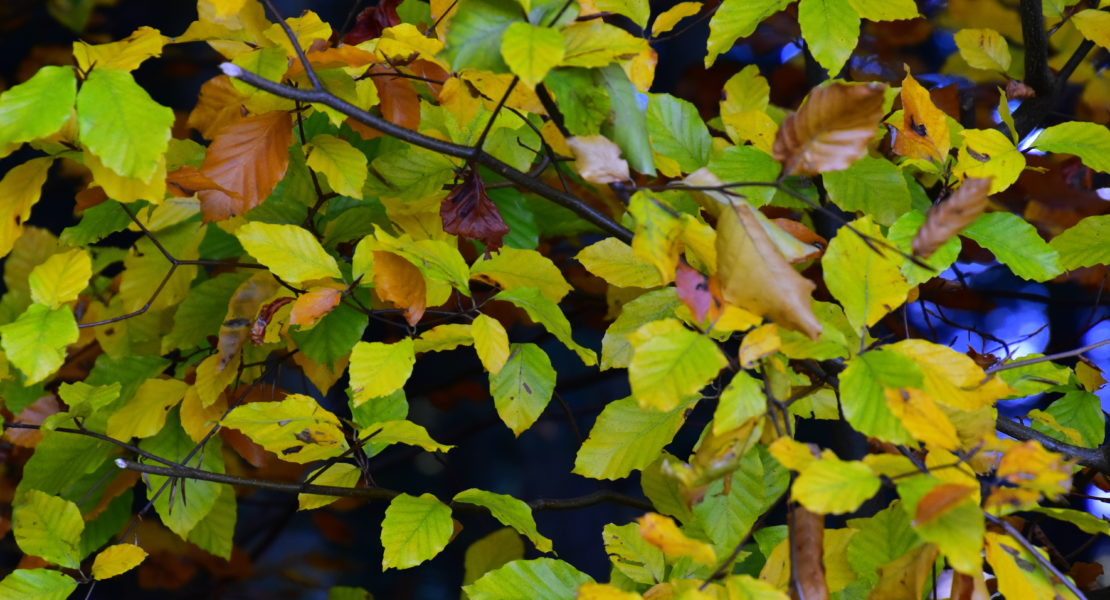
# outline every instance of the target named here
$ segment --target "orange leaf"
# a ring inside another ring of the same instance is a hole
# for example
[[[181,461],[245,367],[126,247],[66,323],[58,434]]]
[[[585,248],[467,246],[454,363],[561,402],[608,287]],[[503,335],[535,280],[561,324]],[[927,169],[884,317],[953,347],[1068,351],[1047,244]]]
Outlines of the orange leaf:
[[[791,572],[800,597],[809,600],[827,600],[829,596],[823,558],[824,515],[813,513],[798,504],[789,511],[789,538],[791,546],[792,567]]]
[[[915,512],[914,525],[919,527],[936,519],[953,509],[974,493],[976,489],[969,486],[952,483],[945,483],[937,486],[923,496],[919,502]]]
[[[417,129],[420,123],[420,106],[419,97],[411,84],[411,80],[400,77],[380,74],[392,72],[386,67],[375,65],[367,73],[380,75],[372,77],[380,99],[379,108],[383,117],[389,121],[409,129]]]
[[[200,173],[234,195],[214,190],[201,191],[199,195],[205,222],[223,220],[246,212],[263,201],[285,174],[289,160],[288,149],[292,141],[292,125],[288,112],[274,111],[265,114],[243,118],[222,128],[209,147]]]
[[[991,178],[967,178],[957,190],[945,201],[931,208],[924,223],[914,238],[912,246],[915,255],[928,258],[942,245],[976,220],[984,211],[988,202],[988,194],[991,184]]]
[[[794,258],[789,261],[793,264],[817,258],[823,253],[823,249],[829,244],[827,240],[805,225],[795,220],[784,218],[776,218],[771,220],[782,229],[801,242],[814,247],[813,251],[807,254]]]
[[[407,322],[413,327],[421,319],[426,307],[426,286],[424,278],[418,269],[405,259],[391,253],[382,251],[375,251],[373,279],[376,293],[383,300],[391,302],[396,306],[404,309]]]
[[[231,78],[225,75],[221,75],[208,80],[202,85],[196,105],[189,115],[187,125],[198,130],[205,139],[212,139],[225,126],[244,117],[246,112],[242,105],[245,98],[234,87],[231,82]]]
[[[485,244],[487,256],[501,247],[504,236],[509,233],[509,228],[502,217],[497,207],[486,194],[485,188],[476,167],[469,167],[461,180],[441,203],[440,212],[444,231],[467,239],[478,240]]]
[[[833,83],[813,90],[799,110],[786,118],[780,127],[773,146],[773,156],[784,165],[784,174],[813,175],[825,172],[845,169],[866,154],[868,145],[875,135],[876,129],[883,114],[883,91],[886,85]]]
[[[179,197],[190,197],[201,191],[216,190],[234,196],[235,194],[228,191],[207,177],[198,169],[189,165],[185,165],[166,175],[167,191]]]
[[[902,84],[901,97],[903,108],[903,125],[897,128],[897,134],[894,144],[894,151],[903,156],[940,161],[947,155],[950,148],[949,129],[945,113],[934,104],[929,92],[908,73]]]
[[[39,398],[25,407],[16,417],[16,422],[32,425],[39,425],[44,422],[46,418],[61,411],[63,407],[56,395],[47,395]],[[9,428],[4,433],[4,439],[17,446],[33,448],[42,440],[42,432],[37,429],[27,429]]]
[[[318,320],[337,306],[342,298],[342,291],[327,287],[322,287],[310,291],[298,297],[291,311],[290,324],[306,326],[314,325]]]

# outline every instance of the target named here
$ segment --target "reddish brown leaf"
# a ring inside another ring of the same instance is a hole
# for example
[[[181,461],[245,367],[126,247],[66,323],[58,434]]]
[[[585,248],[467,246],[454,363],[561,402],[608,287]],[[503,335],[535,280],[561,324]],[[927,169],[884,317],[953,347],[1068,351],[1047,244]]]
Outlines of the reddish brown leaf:
[[[265,114],[243,118],[228,125],[221,129],[210,146],[200,171],[206,177],[229,192],[210,190],[200,192],[199,197],[205,222],[217,221],[243,214],[263,201],[285,174],[289,162],[288,149],[292,141],[292,125],[289,114],[283,111],[274,111]]]
[[[467,169],[462,179],[441,203],[440,212],[444,231],[467,239],[478,240],[485,244],[487,254],[500,248],[505,235],[509,233],[509,229],[496,206],[489,198],[476,168],[471,167]]]
[[[792,264],[817,258],[821,255],[828,244],[827,240],[805,225],[795,220],[784,218],[774,218],[773,222],[796,239],[806,244],[814,247],[814,250],[808,254],[789,260]]]
[[[680,260],[677,266],[675,278],[675,284],[678,297],[691,311],[698,322],[703,324],[708,316],[710,321],[715,321],[720,315],[724,307],[716,281],[706,276],[688,265],[684,260]]]
[[[379,109],[384,119],[410,129],[418,129],[420,122],[420,106],[419,97],[412,85],[410,79],[391,75],[392,71],[388,66],[375,65],[367,73],[378,75],[373,78],[380,100]]]
[[[343,36],[342,41],[346,44],[354,45],[370,39],[379,38],[384,29],[401,24],[401,19],[396,11],[402,0],[381,0],[377,5],[364,9],[359,13],[351,30]]]
[[[286,296],[277,299],[264,305],[260,310],[250,329],[250,338],[253,345],[260,346],[264,344],[266,329],[272,320],[275,313],[283,306],[294,301],[294,298]]]
[[[834,83],[814,89],[799,110],[786,118],[779,129],[773,148],[774,157],[784,165],[784,174],[814,175],[824,172],[844,169],[866,154],[868,144],[874,136],[883,112],[883,92],[885,84],[852,84]]]
[[[389,301],[399,308],[405,309],[406,320],[412,326],[419,322],[426,308],[426,286],[423,276],[417,268],[405,259],[391,253],[382,251],[374,251],[374,271],[373,276],[375,291],[382,300]]]
[[[1103,565],[1099,563],[1075,562],[1067,574],[1073,578],[1080,589],[1091,590],[1097,589],[1097,581],[1104,571]]]
[[[225,126],[244,117],[245,111],[242,105],[244,98],[232,85],[230,77],[224,75],[220,75],[209,80],[202,85],[197,103],[187,119],[188,126],[198,130],[204,138],[211,140]]]
[[[969,225],[983,213],[987,205],[991,180],[987,178],[967,178],[958,189],[943,202],[931,208],[926,217],[926,221],[916,235],[912,244],[914,254],[926,258],[930,256],[942,245]]]
[[[168,174],[166,178],[167,189],[170,193],[180,197],[190,197],[202,191],[209,191],[213,190],[222,192],[231,196],[238,196],[210,179],[195,167],[185,165]]]
[[[61,411],[63,406],[55,395],[47,395],[39,398],[24,408],[16,417],[16,422],[34,425],[39,425],[48,417]],[[15,445],[30,448],[35,447],[42,439],[42,433],[37,429],[25,429],[9,428],[4,433],[3,438]]]
[[[1011,79],[1008,82],[1005,89],[1006,96],[1008,100],[1017,99],[1026,99],[1036,97],[1036,93],[1035,90],[1026,84],[1018,80]]]
[[[101,187],[95,186],[77,192],[75,199],[76,203],[75,210],[81,212],[100,204],[108,199],[107,195]]]
[[[788,520],[792,562],[791,573],[792,582],[791,589],[791,597],[795,599],[814,600],[828,600],[828,590],[823,559],[824,516],[809,511],[797,504],[789,512]]]
[[[290,317],[290,325],[312,325],[337,306],[342,298],[342,291],[322,286],[298,297],[292,309]]]
[[[977,489],[962,484],[946,483],[937,486],[923,496],[916,507],[914,522],[916,526],[920,526],[942,516],[971,496]]]

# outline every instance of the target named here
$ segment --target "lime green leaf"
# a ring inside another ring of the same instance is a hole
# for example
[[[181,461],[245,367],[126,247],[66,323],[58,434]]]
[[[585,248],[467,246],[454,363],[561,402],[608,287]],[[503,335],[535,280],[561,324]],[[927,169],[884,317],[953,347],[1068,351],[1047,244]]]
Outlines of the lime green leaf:
[[[610,237],[582,249],[575,258],[591,273],[618,287],[637,287],[646,288],[657,287],[663,283],[659,273],[655,266],[634,253],[631,246],[615,238]]]
[[[669,287],[645,293],[624,305],[619,316],[608,328],[602,342],[602,354],[601,369],[624,368],[628,366],[632,357],[632,346],[627,337],[647,323],[675,316],[675,308],[681,304],[674,287]]]
[[[418,354],[426,352],[437,352],[451,350],[460,346],[471,345],[475,342],[471,330],[471,324],[450,323],[436,326],[423,332],[419,337],[414,340],[414,352]]]
[[[234,233],[245,250],[266,266],[279,278],[294,284],[310,280],[328,277],[341,278],[341,274],[334,258],[328,254],[310,232],[298,226],[252,222],[241,227]]]
[[[591,577],[579,571],[564,561],[547,558],[541,558],[532,560],[516,560],[486,574],[473,584],[464,587],[464,592],[470,600],[504,600],[510,598],[527,598],[531,600],[568,600],[576,597],[576,590],[584,583],[594,581]]]
[[[711,143],[711,137],[696,108],[690,103],[667,94],[651,94],[646,115],[648,130],[652,146],[656,153],[676,161],[683,172],[691,172],[703,166],[708,162]]]
[[[982,561],[981,557],[985,527],[983,512],[974,498],[967,499],[933,519],[923,524],[914,524],[915,531],[926,541],[936,544],[954,569],[966,573],[978,572],[981,568]],[[924,474],[897,481],[897,490],[903,501],[902,507],[912,520],[916,514],[918,504],[925,495],[938,485],[942,485],[947,482]]]
[[[115,401],[119,396],[121,388],[119,382],[114,382],[110,385],[95,386],[80,381],[72,383],[64,383],[59,386],[58,394],[69,408],[66,414],[72,417],[84,418],[89,416]]]
[[[414,241],[406,237],[395,238],[380,230],[375,237],[381,245],[380,250],[388,251],[403,257],[419,269],[425,277],[446,282],[466,296],[470,295],[468,284],[469,276],[469,268],[455,245],[439,240],[420,240]]]
[[[476,541],[467,548],[464,559],[464,572],[463,585],[469,585],[486,573],[502,566],[514,560],[523,558],[524,552],[524,544],[519,534],[514,529],[506,527],[493,532]]]
[[[830,199],[844,210],[852,212],[861,211],[869,215],[879,224],[889,225],[909,210],[911,201],[910,194],[905,180],[900,169],[888,160],[866,156],[853,164],[846,170],[823,173],[823,181]]]
[[[1053,416],[1060,425],[1077,430],[1081,434],[1085,447],[1094,448],[1101,446],[1104,440],[1105,432],[1104,416],[1099,398],[1095,394],[1084,391],[1073,391],[1065,394],[1060,398],[1056,400],[1046,409],[1047,413]]]
[[[313,484],[322,486],[353,487],[358,481],[362,471],[355,465],[348,463],[337,463],[327,466],[324,471],[312,480]],[[336,501],[340,497],[315,494],[298,493],[298,510],[310,510],[328,505]],[[315,470],[312,475],[316,474]]]
[[[664,579],[665,558],[661,550],[647,542],[640,534],[638,524],[630,523],[620,526],[610,523],[604,526],[602,535],[606,552],[610,557],[613,567],[630,579],[639,583],[652,585]]]
[[[65,600],[77,588],[77,582],[70,577],[58,571],[42,568],[36,569],[15,569],[0,582],[0,596],[8,600]]]
[[[92,568],[92,574],[95,579],[100,580],[111,578],[126,572],[139,565],[146,557],[148,553],[140,547],[133,544],[122,543],[110,546],[101,551],[94,560]]]
[[[185,382],[174,379],[148,379],[141,384],[133,397],[123,407],[118,409],[108,420],[106,433],[111,437],[122,440],[127,440],[133,437],[145,438],[156,435],[165,424],[168,411],[182,400],[189,386]]]
[[[475,489],[469,489],[455,495],[453,502],[464,502],[487,508],[494,517],[503,524],[513,528],[533,542],[537,549],[542,552],[550,552],[552,548],[551,540],[540,534],[537,529],[530,507],[522,501],[511,496]]]
[[[762,21],[788,6],[793,0],[724,0],[710,22],[710,27],[705,64],[707,68],[713,65],[718,55],[725,53],[732,47],[737,39],[751,35]]]
[[[1083,532],[1091,534],[1110,535],[1110,522],[1089,513],[1073,509],[1053,507],[1045,507],[1039,506],[1026,510],[1043,514],[1053,518],[1073,524]]]
[[[281,80],[288,67],[288,59],[284,48],[280,46],[269,46],[248,51],[236,56],[232,62],[236,65],[265,79],[276,81]],[[231,82],[233,87],[243,96],[258,95],[261,91],[245,82],[233,78]],[[282,41],[286,41],[283,36]]]
[[[1045,129],[1037,138],[1034,144],[1035,149],[1049,152],[1073,154],[1079,157],[1085,165],[1097,171],[1110,172],[1110,130],[1104,125],[1088,122],[1077,122],[1073,121],[1059,124]],[[1096,11],[1107,16],[1106,21],[1110,27],[1110,13]]]
[[[237,519],[237,507],[235,491],[232,486],[219,486],[215,502],[208,512],[187,534],[187,541],[208,552],[225,560],[230,560],[233,548],[233,536]]]
[[[535,250],[524,250],[502,246],[499,252],[486,258],[479,258],[470,268],[470,277],[486,281],[505,289],[514,289],[524,287],[533,287],[539,290],[542,294],[556,303],[561,301],[572,288],[552,261]]]
[[[508,360],[502,369],[495,374],[490,374],[490,387],[498,414],[504,423],[518,436],[536,421],[551,399],[555,384],[556,374],[546,353],[537,345],[530,343],[512,344]]]
[[[12,526],[16,543],[24,553],[42,558],[47,561],[68,568],[78,568],[80,557],[77,550],[84,524],[80,511],[75,503],[37,490],[31,489],[21,493],[13,505]]]
[[[633,348],[633,356],[628,368],[632,394],[642,407],[666,411],[672,410],[686,398],[700,391],[727,364],[727,360],[712,340],[706,336],[688,329],[674,318],[650,323],[637,330],[630,338]]]
[[[957,235],[949,239],[924,262],[930,266],[932,270],[921,267],[907,260],[902,263],[901,272],[911,286],[923,283],[942,273],[955,262],[962,248],[961,238]],[[888,239],[904,252],[908,253],[912,252],[912,241],[926,220],[925,214],[918,210],[912,210],[902,215],[888,230]]]
[[[583,476],[598,479],[619,479],[627,476],[634,470],[642,470],[657,460],[664,447],[671,442],[674,436],[685,420],[686,411],[696,402],[697,398],[689,399],[669,411],[642,408],[636,399],[631,397],[609,403],[598,417],[587,439],[578,451],[573,472]]]
[[[873,517],[848,520],[848,526],[857,531],[849,542],[846,551],[846,557],[853,570],[862,578],[870,578],[874,576],[878,568],[904,555],[923,542],[910,526],[910,519],[897,502],[877,513]]]
[[[571,336],[572,332],[569,322],[556,303],[543,295],[539,289],[532,287],[524,287],[501,291],[493,299],[507,301],[524,310],[532,320],[540,324],[566,346],[577,354],[582,361],[589,367],[597,363],[595,352],[576,343]]]
[[[1010,66],[1011,56],[1007,42],[1000,33],[992,29],[985,28],[981,29],[963,29],[956,33],[954,37],[961,56],[970,66],[977,69],[992,70],[1006,73]]]
[[[872,249],[857,233],[842,228],[830,242],[822,261],[824,278],[830,292],[841,304],[850,323],[856,328],[873,325],[880,319],[903,303],[911,287],[900,272],[901,258],[893,254],[891,250],[879,248]],[[878,227],[866,216],[851,223],[855,229],[873,240],[886,241]]]
[[[915,0],[849,0],[850,5],[862,18],[875,21],[914,19],[919,16]]]
[[[840,71],[856,46],[860,31],[860,18],[847,0],[801,0],[798,10],[798,19],[804,39],[817,62],[829,72],[830,77],[835,77]]]
[[[153,474],[146,477],[149,481],[148,496],[166,485],[168,490],[153,499],[154,507],[163,524],[184,540],[198,524],[213,511],[225,485],[212,482],[192,479],[176,480],[172,483],[174,493],[169,493],[170,479]],[[157,436],[143,440],[140,444],[140,449],[168,460],[216,473],[224,473],[224,461],[219,436],[212,438],[199,451],[196,444],[180,426],[179,411],[175,408],[167,418],[167,424]],[[188,462],[186,456],[192,457]],[[183,496],[187,501],[181,502]]]
[[[1072,21],[1083,36],[1104,48],[1110,48],[1110,14],[1103,10],[1091,9],[1084,9],[1072,16]]]
[[[418,497],[402,494],[394,498],[386,510],[381,529],[381,539],[384,550],[382,565],[383,571],[390,568],[406,569],[427,561],[438,554],[447,544],[453,533],[451,509],[430,494],[426,493]]]
[[[1085,218],[1052,239],[1049,245],[1059,253],[1061,267],[1067,270],[1103,264],[1110,264],[1110,245],[1103,242],[1110,238],[1110,215],[1097,215]]]
[[[706,489],[704,499],[693,508],[697,523],[713,543],[718,551],[731,551],[743,538],[751,533],[751,529],[762,514],[771,508],[786,491],[790,482],[789,472],[764,450],[747,452],[740,462],[739,468],[730,476],[717,480]]]
[[[747,419],[764,414],[767,410],[767,400],[763,390],[762,382],[749,375],[744,371],[738,371],[729,383],[721,393],[713,421],[713,433],[723,433],[736,428],[743,424]]]
[[[625,72],[617,65],[611,64],[599,70],[605,88],[610,99],[610,119],[602,127],[601,133],[620,147],[622,156],[634,170],[646,174],[654,174],[655,170],[653,157],[647,131],[646,117],[637,104],[637,90]]]
[[[510,355],[509,343],[507,333],[499,321],[484,314],[479,314],[471,324],[470,329],[475,349],[485,369],[492,375],[497,375],[505,365]]]
[[[73,68],[69,66],[45,66],[40,69],[27,81],[11,87],[0,95],[0,147],[34,140],[52,135],[60,129],[70,117],[76,98],[76,80]]]
[[[324,175],[332,190],[342,195],[362,199],[362,191],[367,175],[367,160],[365,155],[345,140],[328,134],[318,134],[311,139],[306,148],[307,164],[311,169]]]
[[[650,8],[648,0],[594,0],[589,3],[601,13],[609,12],[626,16],[635,24],[642,29],[646,28],[650,15]],[[583,3],[583,11],[586,12],[585,3]],[[593,14],[592,10],[586,14]],[[654,27],[658,27],[657,23]]]
[[[360,342],[355,345],[350,357],[350,381],[355,407],[371,397],[385,396],[401,388],[410,376],[415,362],[414,344],[412,338],[405,338],[393,344],[375,342]]]
[[[866,465],[857,461],[842,461],[834,456],[825,456],[808,464],[798,476],[792,488],[792,497],[811,511],[823,514],[841,514],[854,511],[864,502],[874,496],[881,484],[880,478]]]
[[[447,36],[447,43],[443,56],[456,71],[467,68],[496,72],[505,72],[506,68],[500,52],[502,35],[509,25],[519,20],[519,8],[515,1],[509,0],[463,0],[459,3],[457,15],[451,20]]]
[[[277,402],[254,402],[234,408],[222,421],[223,426],[239,430],[257,444],[274,453],[283,460],[300,463],[305,463],[337,456],[347,449],[347,443],[341,430],[339,419],[333,414],[320,406],[314,398],[300,394],[292,394]]]
[[[29,284],[32,298],[35,302],[46,305],[55,310],[66,303],[75,300],[80,292],[87,286],[92,273],[92,263],[88,251],[81,249],[74,249],[56,254],[34,268],[29,277]]]
[[[1019,367],[1006,369],[997,373],[1001,379],[1015,390],[1015,395],[1009,397],[1018,397],[1031,395],[1043,392],[1054,386],[1067,384],[1075,371],[1067,367],[1050,362],[1041,362]],[[1034,355],[1030,356],[1015,356],[1014,361],[1037,357],[1042,355]]]
[[[1018,215],[1007,212],[995,212],[982,215],[961,233],[992,252],[999,261],[1008,266],[1013,273],[1019,277],[1036,281],[1045,281],[1058,275],[1062,272],[1058,252],[1040,237],[1033,225]]]
[[[172,110],[153,101],[147,92],[137,84],[129,72],[112,69],[95,69],[88,75],[77,96],[78,127],[81,140],[88,150],[98,157],[104,166],[123,176],[148,181],[158,168],[159,161],[166,151],[171,134],[170,129],[174,119]]]
[[[922,375],[910,359],[891,351],[875,350],[853,357],[840,377],[840,394],[844,416],[854,429],[866,435],[897,444],[913,443],[913,439],[890,409],[886,401],[884,388],[919,387],[922,383]]]
[[[369,440],[375,445],[386,445],[398,443],[418,447],[430,452],[448,452],[453,446],[439,443],[432,439],[424,427],[407,420],[392,420],[372,424],[360,430],[360,438],[365,438],[373,432],[374,436]]]
[[[547,27],[536,26],[521,22],[516,22],[508,26],[503,32],[500,47],[501,55],[513,73],[526,85],[531,89],[541,82],[550,70],[562,62],[564,53],[564,43],[563,36],[558,30]]]
[[[72,311],[65,307],[53,310],[41,304],[32,304],[21,314],[17,320],[0,328],[0,342],[9,361],[23,372],[27,384],[36,383],[45,379],[59,368],[64,362],[66,346],[77,341],[79,336],[77,325]]]

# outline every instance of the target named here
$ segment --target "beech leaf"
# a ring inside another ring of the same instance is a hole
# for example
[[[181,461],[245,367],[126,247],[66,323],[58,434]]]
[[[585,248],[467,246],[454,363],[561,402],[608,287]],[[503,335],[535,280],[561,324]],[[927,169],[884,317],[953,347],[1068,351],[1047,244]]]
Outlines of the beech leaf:
[[[630,177],[628,162],[620,157],[621,151],[619,146],[604,136],[596,135],[592,136],[578,136],[567,138],[567,143],[575,157],[575,168],[584,179],[592,183],[605,184],[627,181]]]
[[[289,161],[288,149],[292,141],[292,125],[288,112],[273,111],[264,114],[243,118],[233,122],[219,130],[208,149],[201,171],[204,176],[227,191],[205,190],[198,193],[205,221],[217,221],[243,214],[266,199],[277,184],[284,177]]]
[[[487,253],[495,251],[502,246],[503,239],[509,230],[496,205],[490,200],[476,167],[470,167],[466,171],[461,182],[456,185],[440,205],[440,214],[445,232],[468,239],[481,241],[486,247]]]
[[[832,83],[813,90],[799,110],[786,118],[779,129],[773,148],[773,155],[784,167],[784,174],[811,175],[844,169],[866,154],[868,144],[874,137],[883,112],[884,85]]]
[[[913,239],[912,246],[915,255],[925,258],[929,257],[946,242],[972,223],[985,211],[988,203],[988,194],[991,184],[991,178],[967,178],[957,190],[943,202],[932,207],[927,214],[925,222]]]

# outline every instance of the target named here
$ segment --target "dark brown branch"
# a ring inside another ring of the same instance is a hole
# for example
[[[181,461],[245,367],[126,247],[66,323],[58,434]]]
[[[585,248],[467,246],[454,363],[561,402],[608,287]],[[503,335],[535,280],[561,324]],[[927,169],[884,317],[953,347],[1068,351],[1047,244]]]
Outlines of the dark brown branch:
[[[1048,98],[1053,95],[1054,85],[1048,63],[1049,51],[1048,38],[1044,20],[1042,0],[1020,0],[1019,9],[1025,53],[1025,83],[1032,87],[1039,97]]]
[[[1092,468],[1104,474],[1110,474],[1110,461],[1104,448],[1086,448],[1066,443],[1005,417],[999,417],[996,421],[997,430],[1020,441],[1036,440],[1047,449],[1078,461],[1081,465]]]

